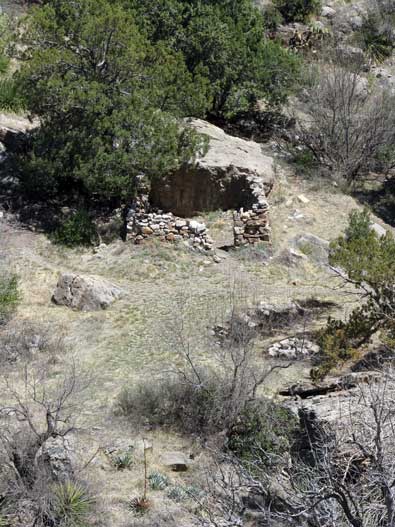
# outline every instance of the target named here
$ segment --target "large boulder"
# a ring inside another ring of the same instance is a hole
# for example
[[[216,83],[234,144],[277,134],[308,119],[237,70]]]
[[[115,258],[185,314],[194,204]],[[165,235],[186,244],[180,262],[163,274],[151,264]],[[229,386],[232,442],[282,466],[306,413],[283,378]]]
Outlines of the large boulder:
[[[273,159],[262,152],[261,144],[228,135],[222,129],[202,120],[190,119],[186,123],[198,132],[205,135],[209,138],[209,147],[208,152],[164,179],[160,178],[154,180],[150,197],[153,204],[161,209],[171,211],[178,216],[192,216],[202,211],[237,209],[243,208],[249,209],[263,197],[269,193],[274,181],[274,166]]]
[[[74,474],[75,456],[70,444],[66,438],[59,436],[51,437],[43,444],[38,453],[36,459],[37,464],[50,476],[53,481],[64,482],[73,478]]]
[[[122,295],[122,291],[118,286],[94,277],[88,276],[84,276],[68,273],[60,274],[58,281],[52,300],[55,304],[68,306],[73,309],[84,311],[95,311],[105,309]]]
[[[187,455],[182,452],[167,452],[162,455],[160,460],[162,465],[174,471],[178,472],[182,472],[187,471],[189,466],[191,462]]]
[[[303,253],[306,256],[315,263],[321,266],[325,266],[328,265],[328,261],[330,244],[328,241],[312,234],[306,233],[296,236],[291,242],[292,246]]]

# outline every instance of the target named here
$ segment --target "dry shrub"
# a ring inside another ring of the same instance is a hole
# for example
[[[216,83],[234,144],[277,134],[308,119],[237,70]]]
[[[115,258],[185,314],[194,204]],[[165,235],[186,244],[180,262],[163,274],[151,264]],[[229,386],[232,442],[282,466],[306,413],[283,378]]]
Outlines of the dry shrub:
[[[255,346],[256,330],[244,321],[245,306],[238,308],[235,294],[231,298],[230,312],[227,310],[226,334],[220,343],[213,341],[213,335],[208,334],[203,355],[200,347],[203,343],[199,340],[202,336],[188,315],[187,309],[181,310],[168,337],[173,351],[177,352],[177,358],[164,372],[149,381],[145,380],[136,385],[125,387],[117,400],[117,411],[139,421],[145,421],[155,425],[175,426],[180,431],[204,436],[229,430],[246,408],[258,398],[258,392],[273,370],[288,366],[284,365],[269,366],[261,361]]]
[[[35,355],[45,354],[49,360],[55,361],[57,355],[62,355],[66,352],[66,347],[62,333],[54,330],[54,328],[48,324],[40,324],[35,322],[15,320],[11,322],[0,331],[0,363],[11,362],[15,362],[18,360],[31,361]]]
[[[26,362],[18,379],[5,372],[1,379],[1,391],[4,402],[0,407],[0,506],[2,514],[16,525],[42,527],[77,527],[83,524],[66,522],[64,518],[83,513],[87,506],[86,496],[79,487],[60,488],[58,484],[64,481],[59,479],[73,477],[73,471],[59,466],[49,468],[42,455],[42,448],[49,439],[67,436],[75,427],[75,420],[82,403],[82,395],[88,385],[88,380],[77,372],[74,364],[63,364],[61,373],[54,378],[47,365]],[[64,509],[64,514],[59,515],[59,511]]]
[[[395,165],[395,155],[393,147],[395,140],[395,96],[389,92],[376,88],[372,90],[364,83],[361,63],[351,66],[335,58],[331,63],[321,65],[317,82],[307,89],[306,100],[308,117],[298,119],[298,138],[304,146],[314,157],[316,161],[336,176],[345,180],[350,184],[365,176],[372,171],[388,173]]]
[[[190,433],[205,432],[218,428],[226,417],[223,414],[225,410],[222,392],[223,386],[218,386],[215,379],[209,377],[208,372],[199,372],[203,381],[200,385],[182,381],[178,376],[174,375],[150,383],[142,382],[131,388],[125,387],[118,397],[117,404],[117,412],[131,418],[140,424],[147,423],[157,426],[178,426],[183,432]]]

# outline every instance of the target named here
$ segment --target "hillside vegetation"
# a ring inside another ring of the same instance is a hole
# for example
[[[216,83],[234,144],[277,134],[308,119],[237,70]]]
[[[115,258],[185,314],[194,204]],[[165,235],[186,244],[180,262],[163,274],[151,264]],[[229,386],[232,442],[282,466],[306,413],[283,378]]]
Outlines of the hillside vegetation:
[[[395,527],[394,458],[395,237],[394,177],[395,161],[395,2],[391,0],[264,0],[21,0],[0,14],[0,527]]]

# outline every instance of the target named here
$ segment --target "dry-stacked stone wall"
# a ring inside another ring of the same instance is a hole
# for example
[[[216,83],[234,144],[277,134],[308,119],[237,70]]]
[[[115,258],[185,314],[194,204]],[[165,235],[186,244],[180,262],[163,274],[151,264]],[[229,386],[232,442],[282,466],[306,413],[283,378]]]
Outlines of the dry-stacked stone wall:
[[[260,242],[269,242],[271,238],[271,231],[269,223],[269,205],[266,198],[260,197],[257,203],[253,205],[250,210],[241,209],[235,212],[233,217],[234,221],[234,245],[237,247],[243,246],[249,244],[254,244]]]
[[[158,209],[151,207],[147,196],[141,196],[134,201],[129,210],[127,216],[127,240],[137,244],[141,244],[146,240],[156,238],[162,241],[173,242],[183,242],[194,248],[209,252],[213,251],[213,242],[209,235],[205,224],[194,220],[185,219],[174,216],[171,212],[166,213]]]

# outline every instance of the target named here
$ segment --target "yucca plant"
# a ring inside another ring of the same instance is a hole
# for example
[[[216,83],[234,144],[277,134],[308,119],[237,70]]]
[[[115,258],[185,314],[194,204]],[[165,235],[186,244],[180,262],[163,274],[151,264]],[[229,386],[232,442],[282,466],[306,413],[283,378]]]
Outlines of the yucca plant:
[[[154,472],[149,475],[148,479],[151,490],[165,490],[169,485],[169,478],[165,475],[162,474],[158,472]]]
[[[148,467],[147,452],[149,448],[146,443],[146,439],[143,440],[144,448],[144,485],[143,496],[139,497],[132,498],[129,504],[129,508],[137,515],[144,515],[149,509],[151,505],[151,501],[147,498],[148,484]]]
[[[129,469],[133,462],[133,447],[129,447],[127,450],[118,452],[112,456],[112,463],[118,471],[119,470]]]
[[[169,489],[167,493],[167,497],[177,502],[185,501],[188,497],[188,495],[185,488],[181,486],[174,486]]]
[[[145,497],[143,495],[142,497],[138,497],[132,498],[130,502],[129,503],[129,507],[131,511],[135,514],[139,516],[141,516],[147,513],[151,505],[150,501]]]
[[[394,48],[394,36],[392,28],[390,24],[380,18],[377,14],[371,13],[364,20],[360,32],[361,40],[366,52],[371,59],[376,62],[381,63],[387,58],[391,56]]]
[[[85,527],[87,517],[90,512],[94,502],[93,498],[88,493],[84,487],[76,483],[70,481],[65,483],[60,484],[55,487],[53,493],[54,497],[53,504],[53,514],[56,519],[58,525],[64,527]]]
[[[188,486],[184,487],[184,490],[188,498],[198,498],[202,493],[201,489],[191,485],[192,486]]]
[[[186,486],[177,485],[170,487],[167,493],[167,497],[177,502],[181,502],[190,498],[196,498],[202,493],[199,489],[193,486]]]

